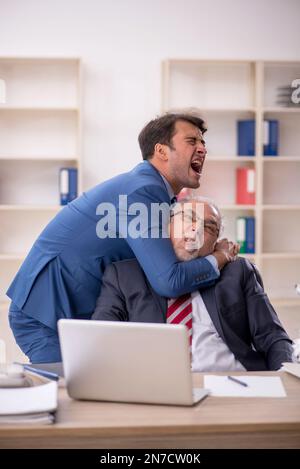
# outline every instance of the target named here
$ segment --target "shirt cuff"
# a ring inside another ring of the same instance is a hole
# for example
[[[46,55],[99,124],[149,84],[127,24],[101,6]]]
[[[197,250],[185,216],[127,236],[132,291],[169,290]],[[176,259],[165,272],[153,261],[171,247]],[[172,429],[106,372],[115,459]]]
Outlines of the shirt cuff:
[[[220,272],[218,268],[218,263],[216,259],[213,255],[209,255],[204,258],[209,261],[214,269],[218,276],[220,275]]]

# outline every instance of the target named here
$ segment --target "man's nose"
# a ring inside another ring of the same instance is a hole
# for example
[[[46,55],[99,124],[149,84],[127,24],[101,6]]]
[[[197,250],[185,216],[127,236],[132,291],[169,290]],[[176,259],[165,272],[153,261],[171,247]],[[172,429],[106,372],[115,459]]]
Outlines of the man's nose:
[[[197,154],[198,154],[204,158],[205,158],[207,151],[205,146],[202,142],[198,142],[197,149],[196,148]]]
[[[190,230],[185,232],[185,241],[194,241],[196,239],[197,233],[195,229],[190,229]]]

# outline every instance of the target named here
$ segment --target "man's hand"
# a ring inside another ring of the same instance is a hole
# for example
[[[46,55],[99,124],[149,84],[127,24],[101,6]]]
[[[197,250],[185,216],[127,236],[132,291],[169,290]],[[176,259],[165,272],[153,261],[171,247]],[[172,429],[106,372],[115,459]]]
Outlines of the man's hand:
[[[235,260],[239,252],[240,247],[238,243],[234,243],[230,241],[226,238],[225,238],[223,239],[222,239],[216,243],[214,252],[212,254],[216,259],[218,263],[218,267],[220,271],[228,262],[231,262]]]
[[[222,239],[216,243],[215,247],[214,252],[219,251],[224,251],[229,254],[229,256],[233,258],[234,261],[239,252],[240,248],[239,244],[230,241],[226,238],[224,238]]]

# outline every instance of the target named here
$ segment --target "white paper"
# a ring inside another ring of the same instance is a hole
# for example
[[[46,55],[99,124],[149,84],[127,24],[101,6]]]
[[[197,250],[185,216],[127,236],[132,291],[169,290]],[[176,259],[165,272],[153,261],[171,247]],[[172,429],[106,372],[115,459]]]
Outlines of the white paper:
[[[280,377],[253,376],[241,375],[235,377],[249,385],[246,387],[233,381],[229,380],[227,376],[205,375],[204,378],[204,387],[211,391],[210,395],[213,396],[242,397],[286,397],[286,393]]]
[[[27,425],[32,424],[30,425],[50,424],[54,423],[55,419],[54,414],[46,412],[41,413],[22,414],[18,415],[6,415],[0,416],[0,424],[10,425],[8,424],[14,425],[18,424]]]
[[[297,377],[300,378],[300,363],[284,362],[283,365],[284,366],[283,371],[285,371],[291,374],[292,374]]]
[[[49,411],[54,411],[57,407],[57,382],[52,381],[48,383],[30,387],[16,388],[0,388],[0,415],[7,415],[24,414]]]

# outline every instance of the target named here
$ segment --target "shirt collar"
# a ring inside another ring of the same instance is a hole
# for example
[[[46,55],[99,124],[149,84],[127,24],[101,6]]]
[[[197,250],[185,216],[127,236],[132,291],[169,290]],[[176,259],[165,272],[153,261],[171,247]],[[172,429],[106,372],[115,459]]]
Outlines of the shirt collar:
[[[155,168],[158,173],[159,173],[162,178],[171,201],[174,199],[175,201],[176,197],[175,194],[170,184],[164,176]],[[150,164],[152,164],[148,162],[150,161],[144,160],[144,163]]]
[[[170,184],[164,176],[160,173],[159,173],[163,180],[165,184],[168,194],[170,198],[171,201],[175,196],[174,192]]]

